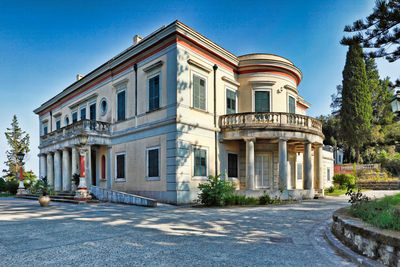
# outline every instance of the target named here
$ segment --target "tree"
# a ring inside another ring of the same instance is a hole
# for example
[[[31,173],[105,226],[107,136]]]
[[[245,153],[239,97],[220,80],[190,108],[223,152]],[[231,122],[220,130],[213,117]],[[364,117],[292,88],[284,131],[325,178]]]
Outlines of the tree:
[[[359,43],[362,44],[363,48],[372,48],[376,50],[368,53],[370,57],[374,58],[379,57],[383,57],[390,62],[394,62],[400,58],[400,0],[377,0],[372,13],[365,20],[358,20],[354,22],[352,26],[347,25],[344,29],[345,32],[358,32],[357,34],[351,37],[344,37],[340,43],[348,45],[355,43]]]
[[[12,120],[11,127],[6,129],[5,135],[10,149],[6,151],[7,160],[4,162],[8,169],[3,170],[4,175],[3,177],[9,180],[16,179],[19,169],[19,162],[17,156],[19,152],[26,154],[30,151],[29,146],[30,139],[28,134],[20,128],[16,115],[14,115]]]
[[[372,114],[371,101],[371,93],[368,87],[367,78],[362,48],[359,44],[351,44],[347,53],[345,66],[343,71],[342,92],[342,103],[340,112],[342,136],[347,146],[354,148],[356,153],[356,161],[359,162],[360,158],[360,151],[363,145],[369,136],[370,124]]]
[[[337,90],[336,94],[332,94],[331,96],[332,102],[330,106],[332,111],[332,115],[336,116],[339,115],[341,109],[342,101],[342,85],[337,85],[336,90]]]

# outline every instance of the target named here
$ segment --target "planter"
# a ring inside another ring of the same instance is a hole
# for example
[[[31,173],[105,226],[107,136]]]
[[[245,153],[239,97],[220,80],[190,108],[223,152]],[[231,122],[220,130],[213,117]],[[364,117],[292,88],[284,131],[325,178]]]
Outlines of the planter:
[[[48,196],[40,196],[38,200],[40,204],[40,206],[45,207],[47,207],[49,205],[50,201],[50,197]]]

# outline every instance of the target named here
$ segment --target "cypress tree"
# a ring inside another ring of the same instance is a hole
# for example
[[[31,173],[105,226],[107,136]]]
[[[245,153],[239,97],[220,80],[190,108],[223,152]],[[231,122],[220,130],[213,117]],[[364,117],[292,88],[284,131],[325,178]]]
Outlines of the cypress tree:
[[[356,155],[356,161],[359,162],[360,158],[360,151],[363,145],[366,141],[369,135],[370,129],[370,124],[372,116],[371,93],[368,87],[368,84],[362,48],[359,44],[351,44],[347,53],[345,66],[343,71],[342,92],[342,104],[340,112],[342,131],[342,136],[348,147],[354,148]]]
[[[20,151],[26,154],[30,151],[29,146],[30,139],[28,134],[20,128],[16,115],[14,115],[12,120],[11,127],[6,129],[5,135],[10,149],[6,151],[6,155],[7,159],[4,163],[8,169],[3,170],[4,175],[3,177],[9,180],[15,179],[19,170],[19,164],[17,155]]]

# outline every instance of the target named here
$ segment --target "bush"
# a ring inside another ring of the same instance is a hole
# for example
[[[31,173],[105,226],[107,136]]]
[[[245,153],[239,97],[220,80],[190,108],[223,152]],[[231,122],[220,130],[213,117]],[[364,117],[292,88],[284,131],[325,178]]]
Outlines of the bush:
[[[333,178],[333,181],[334,183],[339,185],[340,186],[354,185],[355,183],[356,178],[353,175],[349,174],[335,174]],[[346,189],[346,188],[347,187],[343,188]]]
[[[199,202],[207,206],[224,206],[227,199],[230,199],[233,191],[236,190],[232,182],[220,178],[220,175],[216,176],[211,176],[211,174],[208,178],[207,182],[203,184],[199,184],[198,188],[199,188],[201,192],[199,195]],[[233,200],[228,200],[231,201]]]
[[[259,199],[252,197],[248,197],[245,199],[245,203],[247,203],[244,205],[258,205],[259,203]]]
[[[335,188],[336,187],[332,186],[330,187],[329,187],[327,191],[329,192],[327,193],[333,193],[335,189]]]
[[[2,178],[0,178],[0,192],[4,192],[8,191],[7,185],[6,181]]]
[[[259,203],[260,205],[264,205],[271,204],[272,201],[269,195],[267,194],[264,195],[259,198]]]
[[[7,191],[11,194],[16,194],[18,189],[19,183],[17,181],[13,180],[7,182]]]

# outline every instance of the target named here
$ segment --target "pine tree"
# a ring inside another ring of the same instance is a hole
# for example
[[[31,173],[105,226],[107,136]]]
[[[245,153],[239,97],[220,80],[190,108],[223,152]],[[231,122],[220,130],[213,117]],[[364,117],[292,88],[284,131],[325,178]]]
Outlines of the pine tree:
[[[12,120],[11,127],[6,129],[5,135],[8,143],[10,147],[10,149],[6,151],[6,155],[7,159],[4,163],[8,169],[3,170],[4,176],[2,177],[11,180],[16,179],[19,169],[19,164],[17,156],[19,152],[26,154],[30,151],[29,146],[30,139],[28,134],[20,128],[16,115],[14,115]]]
[[[347,145],[355,149],[357,164],[360,159],[360,151],[363,145],[369,136],[371,116],[372,116],[371,97],[371,93],[368,87],[368,84],[362,48],[359,44],[351,44],[347,53],[345,66],[343,71],[342,92],[342,103],[340,112],[342,136]]]

